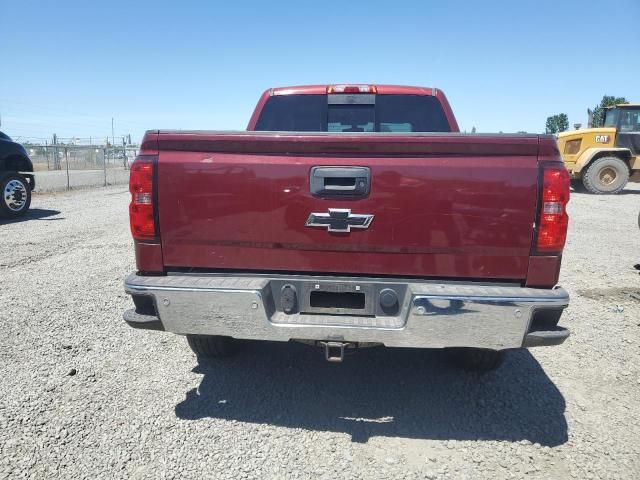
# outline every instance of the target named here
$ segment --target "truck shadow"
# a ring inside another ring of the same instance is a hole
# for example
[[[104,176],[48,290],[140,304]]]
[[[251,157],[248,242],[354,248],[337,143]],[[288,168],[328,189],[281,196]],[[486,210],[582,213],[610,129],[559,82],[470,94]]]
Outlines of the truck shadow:
[[[349,357],[340,365],[326,363],[321,354],[310,347],[294,344],[271,344],[253,342],[238,356],[228,360],[202,361],[193,371],[204,375],[199,388],[188,391],[185,400],[176,405],[175,411],[178,418],[192,420],[208,417],[312,430],[348,433],[354,442],[367,442],[370,437],[383,436],[428,439],[531,441],[550,447],[565,443],[568,438],[564,398],[531,354],[525,350],[511,351],[501,369],[480,377],[450,367],[443,352],[377,348],[364,349]]]
[[[15,219],[0,219],[0,225],[24,222],[32,220],[45,220],[47,221],[60,220],[64,219],[62,217],[54,218],[46,218],[61,214],[61,212],[57,210],[48,209],[32,208],[27,211],[23,216]]]
[[[614,195],[609,195],[612,197],[623,195],[640,195],[640,189],[634,188],[628,188],[628,187]],[[571,195],[582,195],[586,197],[594,195],[588,192],[583,189],[571,187],[571,192],[570,190]]]

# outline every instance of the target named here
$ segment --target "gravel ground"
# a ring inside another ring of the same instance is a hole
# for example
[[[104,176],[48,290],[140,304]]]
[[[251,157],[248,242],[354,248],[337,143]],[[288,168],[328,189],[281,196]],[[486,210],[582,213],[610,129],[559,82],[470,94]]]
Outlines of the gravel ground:
[[[77,188],[84,188],[94,186],[103,186],[106,174],[107,185],[127,184],[129,177],[129,171],[121,167],[109,167],[106,171],[100,170],[83,170],[73,169],[69,170],[69,185],[72,189]],[[47,192],[62,191],[67,189],[67,172],[64,170],[46,171],[35,171],[37,191],[42,192]]]
[[[319,351],[297,344],[253,344],[239,357],[199,365],[181,336],[129,329],[120,318],[131,302],[121,289],[124,276],[135,267],[127,220],[128,195],[123,187],[35,196],[29,216],[24,221],[0,224],[0,472],[0,478],[364,478],[638,478],[640,463],[640,301],[629,294],[640,291],[640,277],[632,266],[640,261],[640,234],[637,223],[640,190],[637,186],[614,198],[574,194],[570,206],[572,218],[561,281],[573,297],[561,323],[572,329],[572,336],[563,347],[511,352],[500,370],[479,378],[450,368],[440,352],[380,349],[365,349],[338,366],[325,363]]]

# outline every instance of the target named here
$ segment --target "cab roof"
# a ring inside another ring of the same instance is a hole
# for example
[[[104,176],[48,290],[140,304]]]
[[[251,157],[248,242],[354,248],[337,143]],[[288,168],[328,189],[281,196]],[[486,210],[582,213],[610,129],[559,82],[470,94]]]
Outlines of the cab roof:
[[[639,108],[640,106],[640,104],[636,103],[629,103],[627,104],[618,104],[614,106],[603,107],[606,109],[619,108]]]
[[[397,94],[420,95],[436,95],[437,89],[429,87],[408,86],[394,85],[366,84],[327,84],[325,85],[309,85],[282,87],[278,87],[270,89],[270,95],[284,95],[317,94],[326,94],[329,87],[340,85],[363,85],[375,87],[377,94]]]

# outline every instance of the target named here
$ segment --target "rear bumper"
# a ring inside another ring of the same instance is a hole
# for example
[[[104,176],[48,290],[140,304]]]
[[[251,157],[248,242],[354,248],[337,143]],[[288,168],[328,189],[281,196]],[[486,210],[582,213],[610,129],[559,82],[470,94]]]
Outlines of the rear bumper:
[[[455,282],[441,283],[386,279],[375,279],[340,277],[193,275],[143,276],[131,273],[125,281],[125,291],[134,297],[137,308],[126,312],[123,318],[132,327],[173,332],[179,334],[220,335],[243,339],[279,341],[301,340],[335,341],[361,343],[379,343],[391,347],[437,348],[452,347],[470,347],[500,349],[561,344],[569,335],[569,331],[555,325],[570,298],[561,287],[551,290]],[[280,306],[283,285],[295,285],[298,292],[322,288],[340,283],[340,289],[365,291],[375,304],[381,291],[391,288],[399,293],[397,309],[391,314],[382,312],[375,306],[365,315],[340,315],[321,313],[285,313]]]

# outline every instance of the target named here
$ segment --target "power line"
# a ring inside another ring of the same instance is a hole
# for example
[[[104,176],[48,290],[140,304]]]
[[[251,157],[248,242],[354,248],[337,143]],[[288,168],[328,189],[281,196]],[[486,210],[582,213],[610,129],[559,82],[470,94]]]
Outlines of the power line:
[[[50,106],[43,106],[40,104],[23,102],[17,101],[12,99],[0,98],[0,103],[12,103],[18,105],[24,106],[41,110],[55,112],[63,112],[78,116],[84,116],[93,117],[94,115],[79,111],[70,109],[66,107],[60,107],[48,104]]]
[[[8,116],[5,110],[4,121],[5,125],[10,121],[14,123],[18,123],[28,125],[40,125],[63,124],[86,127],[87,126],[92,126],[97,128],[101,128],[108,124],[107,122],[103,122],[99,120],[89,121],[81,121],[81,119],[73,120],[75,119],[62,118],[53,116],[49,117],[45,116],[37,119],[32,117],[28,119],[22,118],[16,118],[12,115]],[[118,121],[119,125],[131,129],[150,129],[149,125],[134,125],[125,121]]]
[[[103,118],[105,120],[110,117],[106,115],[102,116],[101,115],[89,114],[85,112],[80,112],[63,107],[47,107],[37,104],[32,104],[6,99],[0,99],[0,103],[6,103],[20,105],[22,107],[15,107],[9,106],[11,111],[20,111],[39,110],[45,112],[50,112],[59,117],[61,113],[66,113],[75,116],[80,116],[92,119],[97,122],[102,123]],[[128,120],[119,120],[120,125],[128,126],[130,128],[138,128],[145,129],[149,128],[149,124],[144,124]]]

